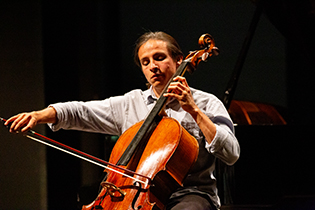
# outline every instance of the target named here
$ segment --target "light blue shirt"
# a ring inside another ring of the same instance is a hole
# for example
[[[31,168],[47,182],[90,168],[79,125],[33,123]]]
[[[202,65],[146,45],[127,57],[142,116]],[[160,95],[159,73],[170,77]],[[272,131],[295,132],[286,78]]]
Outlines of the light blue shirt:
[[[188,189],[190,188],[189,192],[194,192],[196,187],[193,185],[198,185],[198,181],[205,183],[200,177],[204,176],[206,180],[207,186],[203,187],[214,203],[218,208],[221,204],[217,194],[215,179],[213,172],[215,168],[215,158],[219,158],[228,165],[234,164],[238,158],[240,153],[240,148],[237,140],[234,134],[234,129],[232,121],[227,111],[221,101],[215,95],[191,88],[191,91],[196,104],[212,121],[216,126],[216,134],[213,140],[210,144],[206,141],[200,129],[190,114],[183,110],[177,100],[172,100],[168,102],[165,109],[168,116],[177,120],[189,133],[195,137],[201,146],[198,159],[191,174],[186,177]],[[139,121],[144,120],[156,102],[156,97],[151,87],[150,89],[144,91],[137,89],[129,92],[121,96],[111,97],[104,100],[98,100],[86,102],[77,102],[79,101],[52,104],[56,111],[58,120],[56,124],[49,124],[52,130],[56,131],[60,129],[71,129],[115,135],[120,135],[130,127]],[[188,192],[184,188],[183,193]],[[201,171],[198,167],[203,168]],[[191,188],[190,183],[193,183]]]

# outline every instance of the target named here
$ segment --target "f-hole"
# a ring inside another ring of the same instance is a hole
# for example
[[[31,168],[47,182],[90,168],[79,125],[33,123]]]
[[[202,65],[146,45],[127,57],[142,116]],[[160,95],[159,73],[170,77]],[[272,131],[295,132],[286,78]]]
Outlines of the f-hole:
[[[137,210],[139,210],[143,207],[140,205],[137,207],[135,207],[136,202],[140,194],[142,187],[140,182],[136,181],[133,185],[138,187],[138,190],[132,202],[132,209]]]

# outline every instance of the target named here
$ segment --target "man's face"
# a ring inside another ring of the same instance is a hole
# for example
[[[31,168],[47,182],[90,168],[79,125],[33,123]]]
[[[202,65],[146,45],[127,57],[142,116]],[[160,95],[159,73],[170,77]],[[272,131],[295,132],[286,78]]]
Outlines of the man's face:
[[[140,62],[142,70],[148,82],[152,85],[154,90],[157,95],[161,95],[160,94],[169,80],[173,75],[176,71],[177,68],[182,60],[176,61],[171,57],[167,48],[167,42],[159,40],[154,40],[150,39],[139,48],[138,55]]]

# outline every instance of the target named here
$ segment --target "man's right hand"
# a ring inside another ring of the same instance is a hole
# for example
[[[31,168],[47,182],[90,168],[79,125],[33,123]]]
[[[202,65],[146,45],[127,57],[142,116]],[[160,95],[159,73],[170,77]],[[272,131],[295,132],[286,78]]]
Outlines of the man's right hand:
[[[47,108],[39,111],[27,112],[18,114],[14,116],[13,116],[6,121],[4,125],[9,126],[9,131],[12,133],[18,133],[20,132],[24,133],[33,128],[38,124],[51,123],[56,123],[57,120],[56,113],[55,109],[53,107],[49,107]]]

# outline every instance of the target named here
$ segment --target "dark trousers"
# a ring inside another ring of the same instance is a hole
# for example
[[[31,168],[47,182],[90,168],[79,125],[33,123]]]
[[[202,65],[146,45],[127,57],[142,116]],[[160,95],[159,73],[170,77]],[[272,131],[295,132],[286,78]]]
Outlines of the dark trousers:
[[[216,208],[210,203],[208,199],[202,196],[195,194],[187,194],[187,195],[171,199],[167,206],[166,205],[166,210],[216,210]]]

